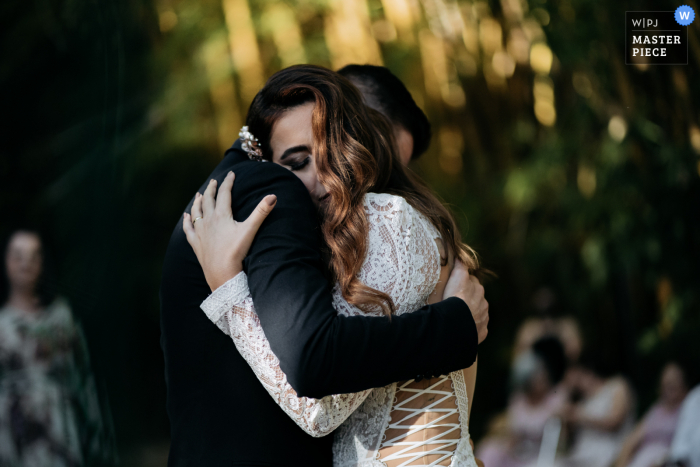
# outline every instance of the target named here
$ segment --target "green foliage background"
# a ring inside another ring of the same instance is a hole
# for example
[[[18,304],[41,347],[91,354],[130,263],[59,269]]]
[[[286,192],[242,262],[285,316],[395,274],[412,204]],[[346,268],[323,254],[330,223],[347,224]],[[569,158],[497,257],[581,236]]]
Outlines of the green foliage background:
[[[234,51],[238,37],[226,16],[241,0],[132,0],[120,1],[4,1],[0,7],[0,92],[5,118],[0,130],[1,233],[23,224],[41,226],[59,267],[59,285],[84,323],[99,381],[111,403],[122,452],[167,440],[162,359],[159,347],[158,290],[161,261],[171,231],[192,194],[221,157],[223,144],[234,140],[258,72],[263,79],[296,57],[331,68],[349,58],[378,62],[370,47],[345,53],[349,45],[334,43],[328,19],[359,18],[359,38],[378,49],[380,60],[405,81],[433,123],[435,136],[430,151],[413,166],[459,214],[466,239],[500,277],[486,288],[491,307],[490,336],[482,347],[472,429],[475,439],[483,434],[489,417],[505,407],[512,342],[518,325],[534,312],[532,294],[545,285],[557,294],[559,314],[577,317],[587,345],[601,346],[613,363],[635,383],[642,410],[654,399],[658,369],[665,360],[678,354],[699,363],[700,159],[699,106],[700,21],[689,26],[689,66],[625,66],[624,61],[624,10],[674,10],[675,2],[596,2],[588,0],[412,1],[413,21],[406,27],[387,17],[388,0],[343,2],[328,0],[251,1],[246,3],[257,46],[253,70]],[[301,49],[285,53],[275,33],[291,23],[301,35]],[[279,20],[279,3],[292,12],[292,23]],[[518,58],[517,38],[527,37],[525,55]]]

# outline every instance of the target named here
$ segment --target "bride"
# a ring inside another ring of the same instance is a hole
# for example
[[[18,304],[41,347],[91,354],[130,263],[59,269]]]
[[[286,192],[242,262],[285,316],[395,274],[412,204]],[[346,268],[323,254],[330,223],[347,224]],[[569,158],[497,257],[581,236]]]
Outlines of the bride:
[[[379,316],[412,312],[425,305],[442,300],[445,283],[453,269],[479,270],[475,252],[461,241],[453,218],[424,184],[400,164],[390,125],[382,115],[364,105],[357,89],[342,76],[319,67],[297,65],[274,74],[252,102],[241,137],[251,159],[278,164],[294,172],[305,185],[321,216],[329,272],[334,280],[334,306],[338,313],[347,316],[362,314]],[[230,204],[234,175],[229,173],[215,197],[216,183],[213,179],[203,195],[197,195],[190,215],[185,214],[183,226],[213,292],[201,305],[208,318],[233,340],[237,348],[276,403],[308,434],[318,437],[334,433],[333,456],[335,466],[399,466],[432,465],[475,466],[468,430],[469,403],[474,387],[477,366],[443,375],[396,383],[351,394],[332,395],[319,399],[298,397],[284,375],[259,323],[240,261],[235,277],[222,277],[210,259],[233,249],[242,261],[252,241],[251,230],[232,220]],[[274,196],[268,196],[270,204],[274,206]]]

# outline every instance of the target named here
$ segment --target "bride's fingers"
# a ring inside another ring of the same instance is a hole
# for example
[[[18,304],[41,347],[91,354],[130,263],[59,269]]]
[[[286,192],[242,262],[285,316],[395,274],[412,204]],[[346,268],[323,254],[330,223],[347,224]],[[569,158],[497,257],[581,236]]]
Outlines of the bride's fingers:
[[[203,216],[202,209],[202,195],[199,193],[197,193],[194,200],[191,211],[191,217],[193,221],[193,225],[195,225],[199,217],[200,220]]]
[[[246,221],[244,223],[246,226],[248,231],[247,233],[253,236],[256,234],[260,226],[275,206],[277,199],[276,195],[268,195],[262,199]]]
[[[197,240],[197,237],[192,224],[192,217],[188,214],[184,212],[183,219],[183,229],[185,233],[188,242],[193,248]]]
[[[217,213],[225,217],[232,217],[231,205],[232,189],[235,179],[235,175],[233,172],[229,172],[223,181],[219,188],[217,196],[215,209]]]
[[[214,209],[215,205],[214,196],[216,192],[217,185],[217,181],[212,179],[206,189],[202,197],[202,216],[205,217],[214,213]]]

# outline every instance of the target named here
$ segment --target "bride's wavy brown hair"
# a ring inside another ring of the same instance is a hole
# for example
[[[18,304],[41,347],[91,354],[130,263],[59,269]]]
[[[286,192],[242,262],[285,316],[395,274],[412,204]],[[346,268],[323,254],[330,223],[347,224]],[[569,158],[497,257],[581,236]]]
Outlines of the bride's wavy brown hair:
[[[322,230],[330,255],[329,266],[334,279],[338,282],[344,298],[350,303],[365,311],[381,309],[388,316],[396,311],[390,295],[364,285],[357,277],[367,253],[369,224],[363,206],[363,199],[368,192],[387,193],[405,198],[410,205],[429,219],[439,231],[448,249],[474,273],[479,267],[478,259],[473,249],[463,243],[453,217],[426,185],[414,174],[400,163],[390,124],[383,115],[365,105],[359,91],[349,80],[330,70],[312,65],[296,65],[278,72],[272,76],[251,103],[246,121],[251,133],[260,141],[264,159],[271,160],[270,138],[274,123],[287,110],[309,102],[315,102],[312,120],[314,142],[312,150],[320,181],[330,194],[323,217]]]

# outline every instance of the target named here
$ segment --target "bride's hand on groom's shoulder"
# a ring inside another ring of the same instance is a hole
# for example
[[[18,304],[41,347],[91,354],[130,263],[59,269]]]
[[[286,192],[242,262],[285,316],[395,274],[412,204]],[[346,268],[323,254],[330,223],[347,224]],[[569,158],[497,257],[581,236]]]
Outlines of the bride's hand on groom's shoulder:
[[[191,214],[185,213],[183,217],[183,228],[188,242],[192,247],[203,270],[208,284],[213,291],[242,271],[243,261],[261,224],[274,207],[277,200],[276,195],[269,195],[263,198],[247,220],[239,223],[233,219],[231,207],[231,193],[235,177],[230,171],[220,186],[216,198],[217,180],[211,180],[203,195],[197,194],[191,210]]]
[[[483,342],[488,333],[489,312],[489,305],[484,296],[484,287],[475,276],[469,274],[468,270],[461,261],[457,260],[448,280],[445,287],[443,299],[451,297],[458,297],[465,301],[471,312],[477,328],[479,343]]]

